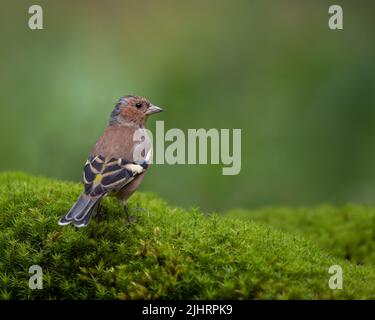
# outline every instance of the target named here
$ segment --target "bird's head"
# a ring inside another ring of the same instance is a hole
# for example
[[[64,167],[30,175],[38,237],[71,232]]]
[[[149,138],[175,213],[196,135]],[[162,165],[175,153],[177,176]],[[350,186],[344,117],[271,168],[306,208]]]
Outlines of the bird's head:
[[[144,98],[139,96],[127,95],[128,96],[121,97],[115,107],[111,114],[110,120],[110,124],[117,124],[126,126],[143,127],[149,115],[157,113],[163,111],[163,109],[152,104],[148,100]]]

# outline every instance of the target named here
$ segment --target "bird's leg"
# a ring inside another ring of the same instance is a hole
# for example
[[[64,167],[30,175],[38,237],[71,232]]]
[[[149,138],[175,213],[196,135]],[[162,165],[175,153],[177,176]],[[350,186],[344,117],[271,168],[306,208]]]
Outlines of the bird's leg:
[[[96,220],[97,225],[98,224],[100,219],[101,203],[100,202],[97,206],[96,213],[96,218],[95,216]]]
[[[127,203],[124,203],[124,209],[126,216],[126,224],[129,225],[131,224],[133,220],[130,216],[129,213],[129,209]]]

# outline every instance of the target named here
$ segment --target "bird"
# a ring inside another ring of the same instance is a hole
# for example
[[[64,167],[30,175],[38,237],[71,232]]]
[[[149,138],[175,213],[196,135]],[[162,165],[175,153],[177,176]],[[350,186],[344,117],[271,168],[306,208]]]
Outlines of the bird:
[[[101,200],[108,195],[115,196],[122,204],[127,217],[127,223],[131,223],[127,202],[129,198],[137,189],[144,178],[150,163],[152,151],[152,142],[145,130],[146,122],[149,116],[164,111],[161,107],[154,105],[144,97],[133,95],[126,95],[119,99],[110,115],[110,119],[108,125],[92,149],[83,169],[82,178],[84,189],[75,203],[67,213],[60,218],[58,224],[62,226],[71,224],[79,228],[87,226],[93,216],[99,217]]]

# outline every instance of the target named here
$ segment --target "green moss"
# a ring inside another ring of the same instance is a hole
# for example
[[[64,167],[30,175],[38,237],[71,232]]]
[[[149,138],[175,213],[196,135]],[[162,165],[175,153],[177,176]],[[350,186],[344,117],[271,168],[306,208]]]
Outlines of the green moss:
[[[366,206],[354,205],[347,205],[339,208],[328,205],[322,205],[315,208],[267,208],[256,210],[234,210],[226,213],[225,217],[238,218],[271,226],[281,231],[287,232],[291,234],[301,235],[313,243],[318,245],[326,251],[333,255],[360,265],[370,265],[375,266],[375,208]]]
[[[241,299],[308,299],[375,298],[375,288],[367,284],[375,282],[375,270],[370,266],[357,266],[338,257],[332,256],[301,237],[288,234],[254,222],[203,214],[194,208],[188,211],[170,206],[153,195],[138,193],[131,198],[130,209],[136,221],[127,227],[122,209],[113,198],[105,199],[100,224],[92,221],[88,228],[77,229],[72,226],[62,227],[57,225],[58,218],[68,210],[82,190],[80,185],[67,182],[60,182],[18,173],[0,174],[0,299],[174,299],[209,299],[218,298]],[[341,265],[344,271],[344,290],[330,290],[328,286],[328,268],[335,264]],[[28,268],[36,263],[44,269],[43,290],[32,290],[28,288]]]

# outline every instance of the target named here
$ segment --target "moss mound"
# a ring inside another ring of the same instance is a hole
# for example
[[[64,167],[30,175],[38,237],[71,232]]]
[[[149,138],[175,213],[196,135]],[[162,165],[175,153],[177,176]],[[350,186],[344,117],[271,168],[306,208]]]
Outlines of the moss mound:
[[[291,234],[300,235],[318,245],[326,251],[331,254],[359,265],[370,265],[375,266],[375,208],[367,206],[353,205],[350,204],[339,208],[328,205],[323,205],[313,208],[267,208],[256,210],[234,210],[225,214],[226,217],[237,218],[263,224]]]
[[[375,288],[367,284],[375,282],[375,270],[370,266],[358,266],[328,253],[301,237],[288,234],[255,222],[204,214],[195,209],[187,211],[167,204],[153,195],[138,193],[130,199],[130,208],[135,221],[131,226],[125,225],[125,217],[121,207],[114,199],[109,198],[104,200],[101,221],[97,224],[94,219],[87,228],[77,229],[72,226],[60,227],[57,223],[59,217],[69,209],[81,191],[81,185],[31,176],[20,173],[5,173],[0,175],[0,299],[225,299],[355,299],[375,297]],[[328,268],[332,265],[340,265],[344,271],[344,289],[331,291],[328,286]],[[31,265],[40,265],[43,269],[43,290],[31,290],[28,285],[30,275],[28,271]]]

